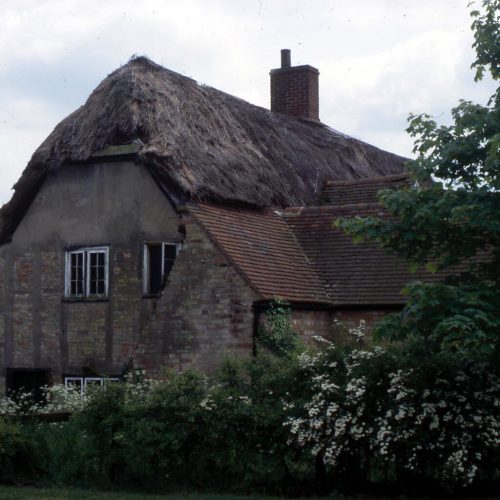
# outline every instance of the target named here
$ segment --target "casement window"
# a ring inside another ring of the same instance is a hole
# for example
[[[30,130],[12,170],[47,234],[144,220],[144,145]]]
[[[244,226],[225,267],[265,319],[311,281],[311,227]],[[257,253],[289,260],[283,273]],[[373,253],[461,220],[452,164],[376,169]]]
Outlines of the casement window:
[[[66,251],[65,297],[75,298],[98,297],[106,297],[108,293],[108,269],[109,251],[108,247],[90,247],[86,248],[79,248]]]
[[[174,264],[177,255],[180,249],[180,244],[161,242],[145,243],[144,248],[143,279],[143,293],[146,295],[157,295],[161,293],[167,278]]]
[[[85,394],[86,390],[89,386],[105,386],[109,383],[113,383],[121,381],[116,377],[95,377],[73,376],[64,377],[65,388],[71,388],[83,395]]]

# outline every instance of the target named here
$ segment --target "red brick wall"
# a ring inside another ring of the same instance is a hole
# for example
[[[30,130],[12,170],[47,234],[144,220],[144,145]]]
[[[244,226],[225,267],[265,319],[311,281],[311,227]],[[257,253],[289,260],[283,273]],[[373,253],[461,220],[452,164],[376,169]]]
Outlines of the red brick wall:
[[[175,263],[162,296],[158,298],[142,298],[142,255],[139,246],[132,248],[114,248],[110,253],[110,300],[99,302],[76,302],[63,300],[64,264],[64,252],[40,252],[22,254],[14,258],[13,279],[14,292],[12,296],[13,338],[12,358],[7,365],[19,368],[43,367],[52,369],[57,382],[62,373],[76,373],[84,366],[105,373],[120,372],[130,360],[154,374],[159,374],[163,368],[184,369],[188,367],[210,370],[227,354],[242,356],[251,355],[253,346],[253,303],[258,297],[196,223],[184,217],[186,239]],[[39,289],[34,285],[36,273],[32,272],[37,260],[40,268]],[[1,357],[3,367],[4,339],[3,333],[0,337]],[[33,338],[35,321],[40,332],[39,340]],[[34,314],[34,304],[38,300],[39,316]],[[0,268],[4,268],[4,259],[0,259]],[[39,350],[37,358],[34,353],[34,348]]]
[[[347,309],[335,311],[335,318],[350,328],[358,326],[361,320],[366,321],[367,330],[371,331],[374,325],[387,314],[395,310],[382,307],[379,309],[367,309],[351,310]]]
[[[144,328],[137,350],[137,364],[143,366],[147,371],[158,374],[162,368],[172,368],[177,370],[193,367],[208,371],[215,367],[224,355],[248,356],[252,354],[253,342],[253,302],[258,299],[256,292],[245,282],[197,223],[185,215],[183,219],[186,229],[186,238],[181,251],[175,263],[163,294],[151,308],[150,316]]]
[[[387,314],[395,309],[381,308],[379,309],[359,309],[328,310],[306,309],[293,309],[291,319],[293,329],[298,332],[306,344],[313,345],[315,343],[312,337],[319,336],[340,344],[351,341],[346,329],[358,327],[363,319],[366,324],[366,335],[370,335],[376,322],[383,318]],[[259,325],[263,327],[266,323],[266,315],[263,310],[259,316]]]
[[[292,313],[292,326],[301,336],[306,342],[310,342],[312,336],[321,336],[327,338],[331,338],[332,334],[332,323],[333,319],[331,311],[325,310],[294,310]]]
[[[307,118],[313,120],[319,120],[319,90],[318,77],[319,73],[317,69],[307,65],[287,68],[280,68],[271,71],[271,110],[277,112],[289,115],[289,116]]]

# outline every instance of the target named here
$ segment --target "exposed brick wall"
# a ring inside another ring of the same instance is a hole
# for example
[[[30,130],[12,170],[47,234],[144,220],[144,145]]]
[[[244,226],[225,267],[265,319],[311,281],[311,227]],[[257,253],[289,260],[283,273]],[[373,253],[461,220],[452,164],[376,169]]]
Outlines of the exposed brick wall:
[[[345,310],[339,309],[335,311],[335,319],[342,322],[347,326],[352,327],[357,326],[362,319],[367,323],[367,328],[372,329],[376,322],[380,320],[389,313],[394,311],[394,308],[390,309],[381,307],[376,309],[358,309],[354,310],[344,309]]]
[[[110,270],[112,287],[112,292],[107,312],[112,319],[108,321],[108,352],[104,354],[109,364],[118,367],[127,365],[133,356],[134,349],[140,338],[142,321],[147,315],[143,307],[143,302],[148,301],[142,297],[143,292],[142,262],[143,258],[139,243],[136,248],[117,248],[113,253],[113,266]]]
[[[319,73],[317,69],[307,65],[274,69],[270,71],[271,101],[271,110],[275,112],[286,114],[293,117],[299,117],[319,121]]]
[[[344,328],[353,328],[359,326],[361,320],[364,320],[366,324],[366,332],[368,336],[370,336],[376,323],[388,314],[395,311],[394,307],[390,309],[388,308],[381,307],[378,309],[361,309],[351,310],[347,309],[341,310],[336,310],[335,313],[334,318],[340,322]]]
[[[162,366],[178,370],[193,367],[209,371],[218,363],[225,354],[244,356],[251,355],[253,346],[253,315],[252,304],[259,297],[229,263],[227,259],[208,237],[201,227],[191,218],[184,216],[183,221],[186,228],[186,240],[173,268],[162,296],[157,301],[143,332],[142,339],[137,351],[137,363],[153,373],[160,373]]]
[[[183,223],[186,228],[186,239],[171,272],[162,295],[158,298],[145,298],[142,293],[143,239],[127,244],[110,244],[109,299],[98,301],[77,301],[64,298],[64,247],[56,251],[36,247],[27,252],[19,253],[8,246],[0,248],[0,269],[3,273],[0,301],[0,357],[1,367],[0,390],[5,388],[5,367],[22,368],[50,368],[57,383],[64,374],[79,374],[86,369],[101,374],[119,374],[132,361],[135,366],[143,366],[152,374],[160,375],[162,368],[183,369],[192,367],[210,371],[225,354],[250,356],[253,348],[253,302],[259,298],[256,293],[236,271],[198,224],[184,215]],[[5,324],[12,332],[11,349],[6,349]],[[13,265],[5,266],[5,254]]]
[[[301,336],[307,344],[313,343],[312,336],[320,336],[335,342],[343,343],[349,340],[346,331],[347,329],[359,326],[361,320],[366,321],[366,331],[369,336],[376,322],[393,310],[381,308],[376,310],[370,309],[351,310],[347,309],[341,310],[326,310],[294,309],[292,312],[292,326]],[[265,312],[259,316],[259,324],[264,326],[266,319]],[[337,320],[341,324],[336,324]]]
[[[41,252],[40,305],[40,322],[41,326],[40,345],[40,357],[39,366],[46,367],[53,367],[54,371],[60,374],[62,368],[64,364],[61,359],[61,336],[63,304],[62,299],[64,280],[63,270],[64,266],[64,255],[62,251],[46,251]]]
[[[332,322],[333,320],[331,311],[325,310],[292,310],[292,326],[308,344],[311,340],[311,337],[316,336],[321,336],[327,338],[332,338]]]
[[[13,264],[14,272],[14,300],[12,313],[13,321],[13,341],[16,346],[14,354],[13,364],[21,366],[30,366],[32,361],[34,349],[32,331],[33,333],[33,304],[32,300],[33,278],[33,265],[34,257],[32,253],[25,253],[18,255]]]

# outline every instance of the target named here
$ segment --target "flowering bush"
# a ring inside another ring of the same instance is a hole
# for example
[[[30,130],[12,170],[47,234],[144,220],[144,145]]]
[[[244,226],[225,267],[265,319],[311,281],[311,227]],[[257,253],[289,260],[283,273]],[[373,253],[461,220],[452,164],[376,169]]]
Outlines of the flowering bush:
[[[86,397],[79,394],[81,393],[73,388],[68,388],[61,384],[55,384],[51,386],[45,386],[41,388],[41,396],[40,401],[33,398],[31,393],[25,393],[21,392],[13,394],[0,398],[0,415],[6,416],[21,415],[45,414],[65,412],[72,412],[81,409],[85,405]]]
[[[314,354],[301,354],[300,365],[304,377],[309,380],[308,400],[298,408],[292,400],[284,402],[288,415],[284,423],[290,433],[289,443],[308,450],[332,471],[349,476],[356,481],[373,479],[378,470],[396,480],[421,480],[437,481],[448,487],[466,486],[479,477],[494,474],[495,462],[498,471],[498,451],[500,447],[500,381],[498,366],[493,357],[464,357],[456,353],[430,353],[424,341],[420,340],[411,343],[381,347],[355,347],[339,350],[332,344]],[[349,332],[359,341],[362,337],[362,327]]]

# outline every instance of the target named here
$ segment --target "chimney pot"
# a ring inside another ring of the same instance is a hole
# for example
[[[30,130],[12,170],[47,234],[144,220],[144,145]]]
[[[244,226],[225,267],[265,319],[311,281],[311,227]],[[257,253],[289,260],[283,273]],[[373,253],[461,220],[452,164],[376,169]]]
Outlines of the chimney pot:
[[[287,68],[291,66],[291,53],[290,49],[282,49],[281,52],[281,68]]]

